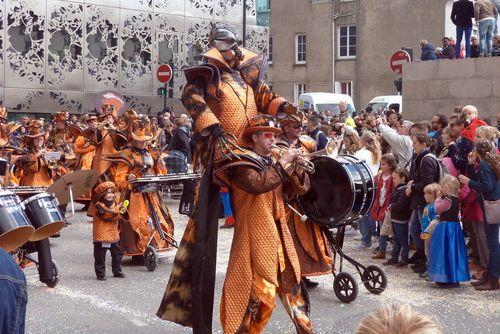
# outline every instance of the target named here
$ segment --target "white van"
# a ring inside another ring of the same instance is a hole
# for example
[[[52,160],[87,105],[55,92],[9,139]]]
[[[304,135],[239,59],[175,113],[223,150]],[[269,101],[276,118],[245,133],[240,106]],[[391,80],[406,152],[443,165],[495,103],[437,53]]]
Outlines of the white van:
[[[354,104],[352,99],[349,95],[341,94],[330,93],[316,92],[310,93],[304,93],[299,96],[299,103],[300,107],[306,109],[318,112],[319,113],[323,111],[331,111],[333,115],[339,115],[339,109],[338,107],[339,103],[343,101],[347,103],[347,107],[351,116],[355,109]]]
[[[383,111],[390,110],[388,109],[393,109],[402,113],[403,109],[402,100],[402,95],[390,95],[386,96],[379,96],[374,98],[370,101],[368,105],[372,107],[373,112],[377,112],[378,108],[381,107]]]

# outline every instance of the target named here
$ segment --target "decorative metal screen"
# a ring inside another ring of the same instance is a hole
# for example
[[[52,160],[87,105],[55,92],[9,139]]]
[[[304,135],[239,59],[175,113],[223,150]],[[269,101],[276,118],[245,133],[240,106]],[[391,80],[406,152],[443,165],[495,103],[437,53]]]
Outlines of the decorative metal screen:
[[[217,21],[230,22],[242,30],[243,10],[243,0],[80,0],[76,1],[48,0],[0,0],[0,104],[5,105],[10,112],[51,113],[62,110],[78,113],[91,112],[94,108],[95,95],[104,90],[111,89],[121,92],[133,108],[142,113],[155,113],[162,109],[163,98],[157,95],[157,90],[161,85],[156,78],[156,68],[163,63],[169,63],[174,71],[172,80],[169,84],[170,103],[178,104],[184,83],[182,67],[199,63],[201,53],[207,49],[210,26]],[[256,26],[255,0],[247,0],[247,47],[258,52],[267,52],[268,43],[268,28]]]

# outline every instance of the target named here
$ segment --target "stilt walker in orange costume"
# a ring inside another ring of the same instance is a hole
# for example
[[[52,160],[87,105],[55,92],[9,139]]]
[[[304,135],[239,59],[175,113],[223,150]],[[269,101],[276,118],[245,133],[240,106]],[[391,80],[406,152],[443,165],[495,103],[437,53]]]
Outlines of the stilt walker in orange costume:
[[[310,281],[307,277],[327,274],[331,274],[332,270],[332,252],[326,238],[319,225],[306,221],[301,221],[301,217],[292,212],[287,206],[286,211],[289,227],[296,249],[299,260],[304,283],[309,288],[317,286],[317,282]],[[282,133],[276,141],[276,145],[286,149],[292,147],[299,148],[305,153],[312,153],[316,148],[316,144],[314,140],[308,136],[302,135],[302,125],[303,119],[292,115],[290,115],[280,121]],[[298,211],[301,210],[297,201],[297,196],[302,194],[293,191],[293,188],[286,192],[288,203]]]
[[[218,213],[213,208],[218,206],[220,187],[212,183],[212,173],[225,158],[238,159],[231,151],[238,145],[244,144],[243,133],[252,117],[260,113],[275,115],[297,112],[296,108],[274,93],[262,79],[266,62],[264,56],[238,46],[239,36],[238,31],[232,26],[217,22],[210,33],[210,42],[213,47],[204,54],[207,63],[186,69],[185,73],[187,80],[183,93],[182,101],[194,121],[195,133],[198,137],[194,160],[195,164],[201,163],[203,175],[201,180],[194,210],[181,242],[165,294],[157,314],[160,318],[191,327],[195,333],[212,333],[212,323],[217,243]]]
[[[170,212],[164,203],[158,190],[150,192],[142,192],[130,187],[128,182],[146,175],[156,175],[158,161],[155,161],[148,150],[148,142],[153,138],[148,117],[140,114],[137,119],[132,121],[129,127],[129,139],[131,147],[121,150],[116,154],[107,155],[104,159],[111,163],[109,174],[124,195],[123,199],[129,201],[128,213],[124,217],[127,222],[123,224],[120,232],[121,236],[120,246],[124,253],[131,255],[142,255],[151,242],[156,249],[163,249],[172,248],[171,244],[161,237],[161,233],[166,234],[166,238],[170,241],[173,235],[174,225]],[[162,231],[157,231],[151,240],[151,223],[161,227]]]
[[[228,267],[223,291],[220,316],[224,333],[262,333],[275,307],[275,300],[278,295],[295,325],[297,333],[312,333],[312,327],[309,318],[309,303],[306,287],[300,282],[301,276],[300,265],[289,229],[282,194],[282,186],[287,186],[297,192],[306,192],[310,185],[308,176],[300,167],[295,170],[292,164],[303,152],[293,147],[285,151],[278,160],[273,155],[273,147],[276,135],[281,131],[274,126],[273,118],[267,115],[259,115],[250,120],[250,127],[243,132],[251,144],[252,151],[243,151],[238,155],[242,159],[228,164],[216,171],[216,176],[233,189],[233,198],[235,205],[235,228]]]

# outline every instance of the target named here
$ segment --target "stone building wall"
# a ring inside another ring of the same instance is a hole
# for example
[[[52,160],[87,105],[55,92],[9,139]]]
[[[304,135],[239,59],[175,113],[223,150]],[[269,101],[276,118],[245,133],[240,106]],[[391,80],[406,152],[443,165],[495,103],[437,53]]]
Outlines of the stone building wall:
[[[500,111],[500,57],[498,58],[484,58],[460,60],[444,60],[437,62],[417,62],[404,65],[403,84],[403,98],[404,118],[414,121],[430,119],[434,115],[440,113],[447,115],[452,114],[454,106],[472,104],[479,108],[480,118],[494,118]]]

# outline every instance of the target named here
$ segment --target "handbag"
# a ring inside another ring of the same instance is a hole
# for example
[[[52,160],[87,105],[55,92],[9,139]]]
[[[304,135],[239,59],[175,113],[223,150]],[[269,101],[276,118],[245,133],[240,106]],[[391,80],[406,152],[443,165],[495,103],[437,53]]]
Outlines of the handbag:
[[[380,232],[380,235],[392,236],[393,235],[391,217],[391,212],[389,208],[386,212],[383,222]]]
[[[484,206],[484,210],[486,223],[491,224],[500,224],[500,200],[491,201],[487,200],[486,199],[485,201],[483,196]]]

